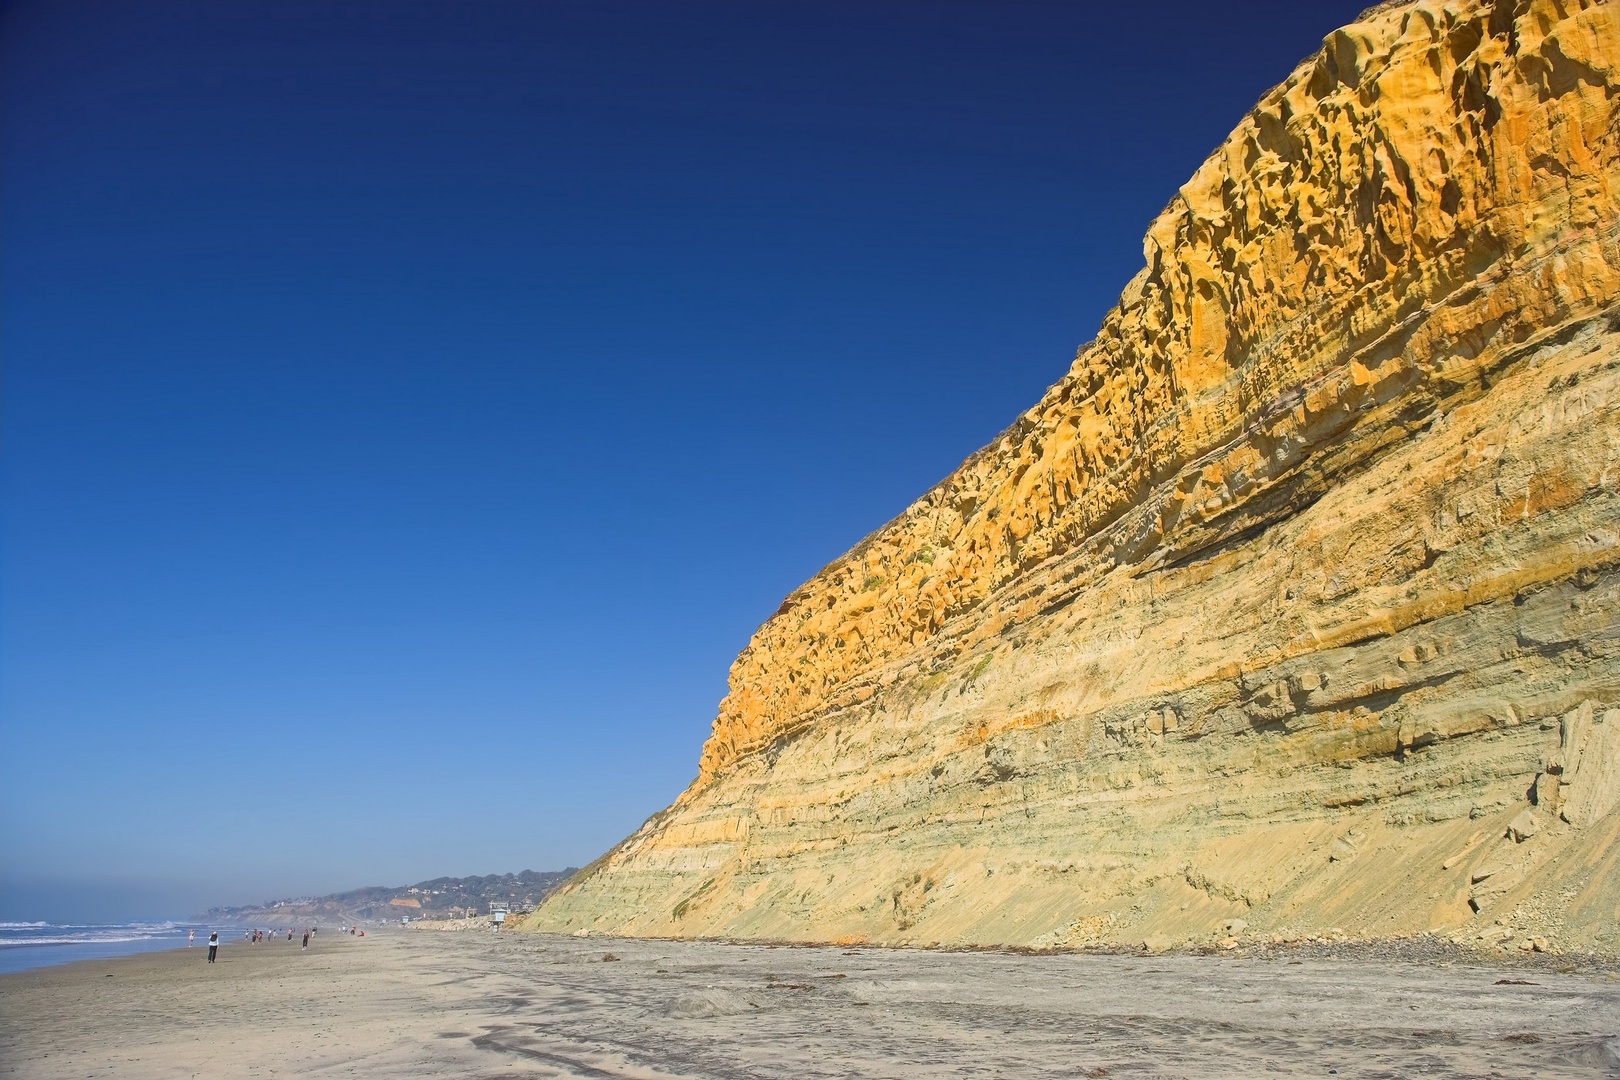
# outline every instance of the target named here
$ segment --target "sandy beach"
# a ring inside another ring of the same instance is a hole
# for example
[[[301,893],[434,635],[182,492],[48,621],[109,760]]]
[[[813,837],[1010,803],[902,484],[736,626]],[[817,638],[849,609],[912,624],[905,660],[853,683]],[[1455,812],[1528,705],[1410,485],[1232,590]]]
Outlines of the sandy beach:
[[[1575,1077],[1620,1076],[1620,977],[1612,970],[1557,971],[1552,964],[1508,967],[1291,956],[1047,956],[560,938],[531,934],[397,933],[360,938],[321,935],[307,952],[292,944],[229,943],[211,968],[198,948],[0,976],[0,1077],[480,1077],[1181,1077],[1282,1076]]]

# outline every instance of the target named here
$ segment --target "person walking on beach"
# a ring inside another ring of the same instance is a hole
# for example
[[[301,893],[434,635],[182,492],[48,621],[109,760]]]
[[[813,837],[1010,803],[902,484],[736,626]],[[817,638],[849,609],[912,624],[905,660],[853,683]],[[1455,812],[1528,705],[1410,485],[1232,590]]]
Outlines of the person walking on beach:
[[[309,931],[306,930],[303,935],[302,942],[302,948],[307,950],[309,943],[310,935]]]
[[[194,944],[195,930],[193,929],[188,932],[188,948]]]
[[[219,943],[217,932],[212,932],[208,942],[208,949],[207,962],[211,964],[215,962]]]

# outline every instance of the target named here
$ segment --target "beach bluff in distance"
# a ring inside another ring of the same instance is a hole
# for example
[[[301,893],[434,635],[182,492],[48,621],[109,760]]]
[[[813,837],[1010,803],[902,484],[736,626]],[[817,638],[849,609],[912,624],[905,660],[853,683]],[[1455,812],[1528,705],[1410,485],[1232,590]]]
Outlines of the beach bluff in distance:
[[[1620,118],[1620,5],[1576,0],[1425,1],[1381,5],[1334,34],[1246,115],[1146,231],[1144,265],[1064,376],[990,446],[787,598],[738,659],[691,788],[551,897],[524,925],[547,931],[943,945],[1183,946],[1319,934],[1372,939],[1431,932],[1487,947],[1612,952],[1620,945]]]

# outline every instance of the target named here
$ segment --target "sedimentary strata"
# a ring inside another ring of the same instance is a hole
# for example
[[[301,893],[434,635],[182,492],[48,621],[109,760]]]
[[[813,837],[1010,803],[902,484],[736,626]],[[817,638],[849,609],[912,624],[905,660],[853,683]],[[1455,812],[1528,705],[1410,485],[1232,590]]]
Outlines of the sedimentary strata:
[[[1620,919],[1620,80],[1620,11],[1602,2],[1423,0],[1380,7],[1338,32],[1258,104],[1149,227],[1141,269],[1066,375],[989,447],[789,597],[738,659],[692,788],[546,903],[530,926],[616,933],[1051,945],[1188,941],[1243,933],[1391,935],[1429,929],[1487,942],[1613,948]]]

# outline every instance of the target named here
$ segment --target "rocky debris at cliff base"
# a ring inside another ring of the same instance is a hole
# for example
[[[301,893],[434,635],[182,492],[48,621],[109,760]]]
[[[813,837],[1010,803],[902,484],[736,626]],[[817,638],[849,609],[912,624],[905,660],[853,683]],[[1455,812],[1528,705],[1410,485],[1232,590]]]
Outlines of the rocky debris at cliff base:
[[[488,915],[476,917],[449,919],[416,919],[405,925],[408,930],[427,932],[493,932],[494,926]]]
[[[1324,938],[1289,940],[1240,941],[1237,948],[1240,954],[1265,959],[1294,960],[1338,960],[1361,963],[1407,963],[1444,966],[1458,965],[1502,967],[1562,974],[1579,973],[1613,974],[1620,981],[1620,957],[1610,954],[1579,952],[1553,954],[1548,947],[1536,950],[1490,948],[1452,941],[1436,935],[1424,935],[1416,937],[1376,941]],[[1214,955],[1218,950],[1206,948],[1187,950],[1195,954]]]

